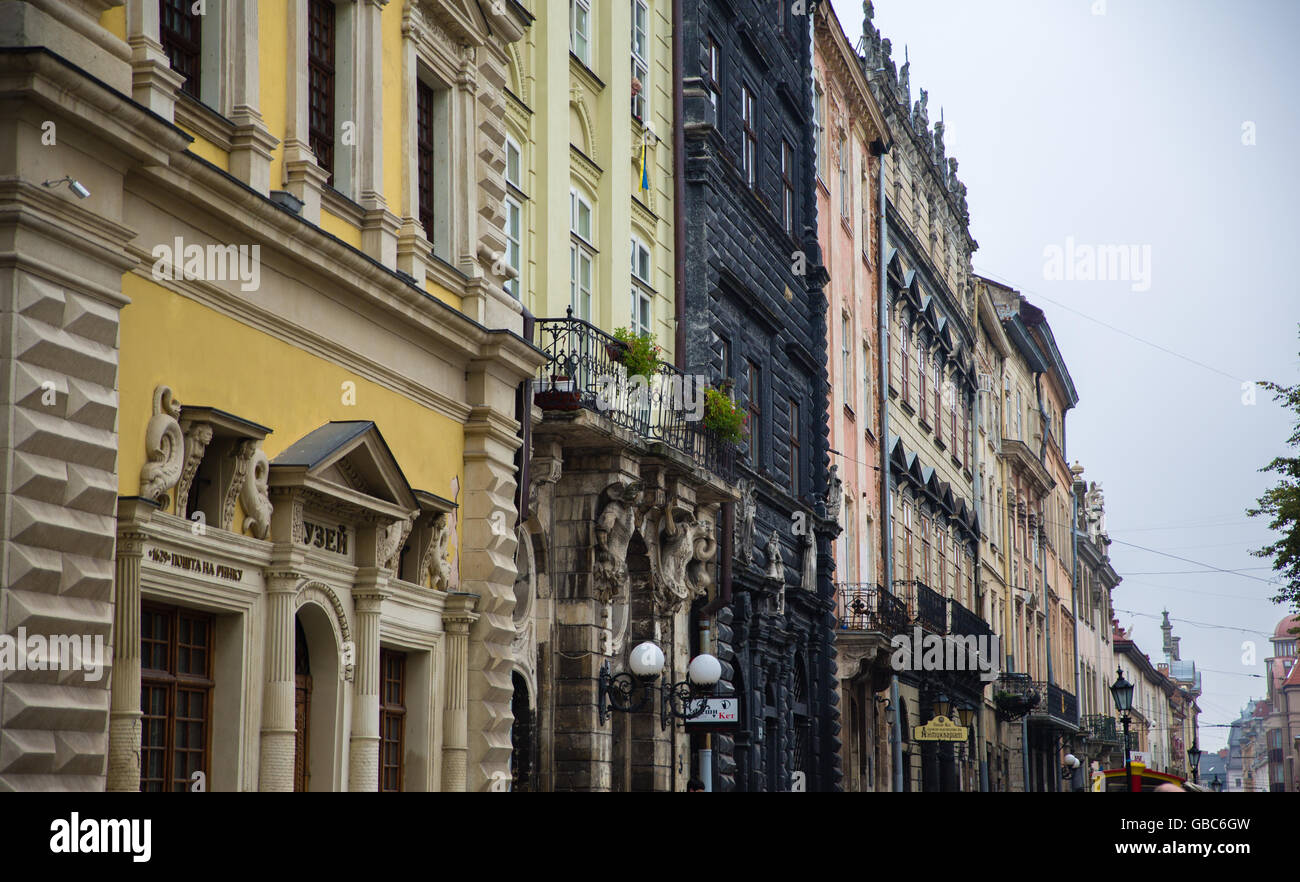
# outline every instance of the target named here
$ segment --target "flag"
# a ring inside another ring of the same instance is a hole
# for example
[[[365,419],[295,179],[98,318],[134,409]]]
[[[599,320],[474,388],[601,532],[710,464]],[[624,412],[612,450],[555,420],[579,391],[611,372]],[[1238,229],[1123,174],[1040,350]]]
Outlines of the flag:
[[[642,191],[648,191],[650,188],[650,184],[648,168],[648,142],[643,134],[641,157],[641,182],[640,186]]]

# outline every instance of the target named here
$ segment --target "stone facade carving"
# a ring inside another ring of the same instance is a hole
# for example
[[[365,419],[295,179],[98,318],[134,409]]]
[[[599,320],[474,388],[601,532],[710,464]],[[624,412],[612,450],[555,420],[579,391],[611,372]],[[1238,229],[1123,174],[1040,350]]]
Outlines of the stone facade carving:
[[[451,518],[446,512],[440,512],[434,517],[432,536],[421,558],[419,569],[421,577],[427,573],[432,587],[441,590],[449,590],[451,582],[451,567],[448,557],[451,534]]]
[[[221,510],[220,527],[225,530],[233,530],[233,524],[236,504],[248,475],[252,459],[259,449],[259,442],[254,440],[245,440],[240,443],[235,451],[234,457],[235,461],[234,470],[230,483],[226,489]]]
[[[181,403],[175,399],[170,387],[160,385],[155,388],[153,399],[153,413],[146,430],[146,463],[142,466],[140,476],[140,496],[160,504],[166,504],[168,491],[178,483],[184,469],[184,437],[179,421]]]
[[[300,609],[307,601],[313,601],[333,612],[334,623],[337,627],[336,641],[341,649],[350,645],[354,646],[351,628],[346,611],[340,599],[333,589],[324,583],[313,581],[302,585],[294,595],[294,610]],[[342,680],[349,682],[353,681],[355,672],[355,657],[345,652],[342,656],[342,663],[340,667],[340,676]]]
[[[247,473],[239,497],[245,515],[243,530],[260,539],[265,539],[269,537],[273,507],[268,494],[269,459],[259,442],[251,455]]]
[[[743,478],[739,480],[740,499],[736,506],[735,535],[735,555],[744,566],[752,566],[754,561],[756,500],[754,484],[748,479]]]
[[[813,534],[810,530],[803,535],[803,557],[801,571],[801,586],[806,590],[815,592],[817,588],[817,575],[818,571],[816,542]]]
[[[718,546],[714,528],[715,522],[714,513],[716,508],[711,508],[702,513],[694,531],[694,557],[688,564],[687,575],[696,596],[711,596],[714,580],[711,569],[717,554]]]
[[[642,486],[639,482],[613,483],[602,493],[605,503],[595,521],[596,556],[592,590],[599,601],[607,603],[624,592],[628,584],[627,549],[635,528],[637,510],[642,498]]]
[[[192,483],[207,447],[213,436],[213,427],[207,423],[192,423],[186,422],[181,424],[185,452],[183,469],[177,485],[175,504],[175,514],[185,518],[188,507],[188,498]]]
[[[843,481],[839,476],[839,465],[830,465],[825,502],[827,518],[834,520],[839,520],[843,504]]]
[[[394,570],[398,568],[400,555],[414,522],[415,514],[409,514],[405,518],[393,522],[385,529],[379,533],[376,559],[381,567]]]
[[[784,582],[785,575],[779,535],[777,531],[773,530],[766,547],[767,559],[767,569],[766,574],[767,578]]]
[[[652,577],[652,587],[656,612],[659,616],[671,616],[679,610],[683,602],[701,593],[707,586],[699,585],[700,568],[692,566],[698,564],[701,554],[706,561],[716,553],[712,518],[706,518],[699,520],[669,504],[663,511],[653,510],[647,514],[641,531],[646,543]],[[704,577],[711,580],[706,571]]]

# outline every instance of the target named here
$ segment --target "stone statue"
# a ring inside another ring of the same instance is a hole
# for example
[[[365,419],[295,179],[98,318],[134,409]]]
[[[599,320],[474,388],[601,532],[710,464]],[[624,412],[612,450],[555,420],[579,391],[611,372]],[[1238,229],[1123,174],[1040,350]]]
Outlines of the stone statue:
[[[627,590],[628,572],[626,559],[629,542],[635,530],[636,512],[642,497],[642,483],[630,482],[625,484],[615,483],[606,488],[602,495],[606,502],[595,522],[596,555],[593,588],[596,598],[606,604]]]
[[[773,530],[766,547],[768,560],[766,576],[770,579],[779,580],[784,583],[785,575],[779,535],[777,531]]]
[[[736,507],[735,536],[735,555],[741,562],[743,566],[752,566],[754,562],[756,504],[754,484],[747,479],[741,478],[739,484],[741,498]]]
[[[434,517],[432,534],[421,563],[421,573],[428,573],[432,587],[443,590],[448,590],[451,583],[451,566],[448,559],[449,547],[452,531],[451,517],[446,513],[440,512]]]
[[[804,590],[816,592],[817,587],[817,575],[818,571],[816,542],[813,533],[809,531],[803,535],[803,558],[801,572],[801,582]]]
[[[927,132],[929,128],[928,111],[928,92],[924,89],[920,89],[920,99],[915,104],[913,110],[913,127],[918,133]]]
[[[829,519],[836,520],[840,517],[843,501],[843,482],[838,473],[838,465],[831,465],[829,471],[825,501],[826,515]]]
[[[669,504],[662,511],[654,510],[647,513],[641,532],[645,539],[650,565],[655,608],[658,615],[667,616],[675,613],[683,602],[699,593],[700,588],[690,577],[690,566],[696,562],[697,550],[702,542],[706,547],[712,544],[713,525],[711,519],[697,522],[694,517]]]

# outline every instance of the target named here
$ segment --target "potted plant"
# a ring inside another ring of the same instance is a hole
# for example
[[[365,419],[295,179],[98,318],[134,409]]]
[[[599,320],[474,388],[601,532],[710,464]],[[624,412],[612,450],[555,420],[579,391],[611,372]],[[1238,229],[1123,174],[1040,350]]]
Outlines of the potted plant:
[[[544,410],[552,410],[569,411],[581,409],[581,397],[572,378],[565,374],[552,374],[549,386],[543,386],[536,391],[533,401]]]
[[[728,395],[720,389],[710,386],[705,389],[704,425],[722,440],[733,444],[740,443],[748,436],[748,414]]]
[[[607,344],[607,352],[612,360],[623,365],[627,370],[628,376],[643,376],[647,378],[654,376],[660,363],[661,348],[655,343],[652,335],[648,333],[634,334],[625,327],[615,329],[614,342]]]

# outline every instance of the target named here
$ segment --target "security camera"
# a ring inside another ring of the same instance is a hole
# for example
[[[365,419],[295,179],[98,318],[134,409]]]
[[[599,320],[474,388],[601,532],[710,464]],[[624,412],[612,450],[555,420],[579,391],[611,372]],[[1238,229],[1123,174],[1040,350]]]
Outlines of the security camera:
[[[43,182],[43,186],[47,188],[54,188],[61,184],[66,183],[69,185],[69,189],[80,199],[84,199],[89,197],[90,191],[79,182],[68,175],[61,179],[47,181]]]

